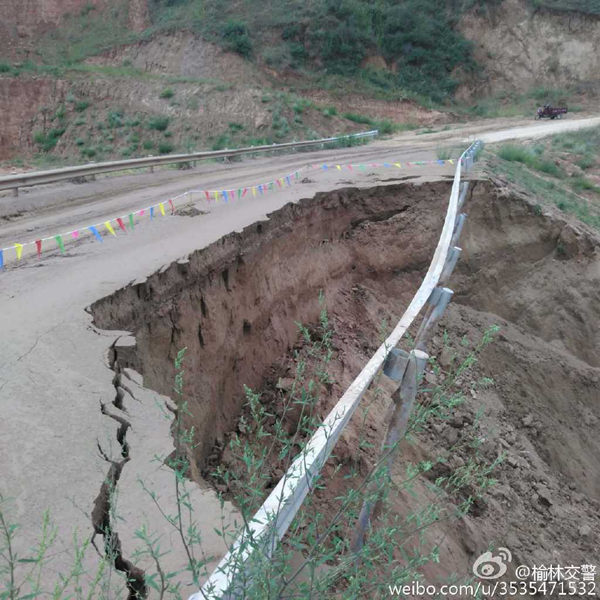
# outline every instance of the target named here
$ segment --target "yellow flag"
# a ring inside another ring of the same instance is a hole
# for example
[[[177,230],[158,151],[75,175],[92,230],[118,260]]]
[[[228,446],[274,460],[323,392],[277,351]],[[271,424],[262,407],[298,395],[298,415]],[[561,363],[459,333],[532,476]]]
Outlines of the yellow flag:
[[[448,161],[450,164],[454,164],[453,159],[448,159]]]
[[[20,260],[22,255],[23,244],[15,243],[14,246],[16,250],[16,254],[17,260]]]
[[[159,203],[159,208],[162,215],[163,216],[165,216],[165,211],[163,203]]]
[[[395,166],[397,166],[399,168],[401,168],[401,163],[397,162],[393,164],[395,164]]]
[[[336,165],[336,168],[339,170],[341,170],[341,166],[340,165]]]
[[[104,223],[107,229],[112,235],[116,235],[116,234],[110,222],[111,221],[107,221]]]
[[[254,187],[252,187],[252,195],[255,196],[256,196],[256,188]]]
[[[214,195],[215,200],[218,200],[218,191],[216,191],[215,190]]]

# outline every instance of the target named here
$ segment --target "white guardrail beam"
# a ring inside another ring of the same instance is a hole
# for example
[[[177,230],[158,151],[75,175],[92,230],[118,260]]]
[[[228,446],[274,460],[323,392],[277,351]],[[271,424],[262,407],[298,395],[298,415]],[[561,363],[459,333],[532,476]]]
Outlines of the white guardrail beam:
[[[17,174],[0,177],[0,191],[11,189],[18,195],[18,188],[50,183],[62,180],[124,170],[180,163],[214,158],[225,157],[284,149],[294,149],[335,142],[349,138],[355,139],[374,138],[379,134],[378,129],[348,135],[320,139],[259,146],[254,146],[237,149],[158,156],[152,156],[140,158],[81,165],[43,171]]]
[[[284,535],[310,490],[313,482],[353,414],[366,390],[390,353],[398,344],[406,331],[434,293],[444,271],[445,276],[451,272],[459,253],[459,248],[451,252],[451,242],[457,241],[456,230],[458,210],[465,198],[467,186],[460,183],[463,165],[466,172],[471,167],[481,146],[481,141],[476,141],[464,152],[457,164],[448,206],[442,231],[432,261],[421,285],[401,318],[390,335],[377,350],[328,415],[302,451],[250,521],[199,592],[190,596],[189,600],[224,600],[244,598],[239,582],[246,578],[245,564],[254,552],[262,552],[268,558]],[[433,317],[432,313],[427,320],[426,328]],[[461,218],[458,224],[460,229],[465,218]],[[435,312],[435,306],[430,306],[430,312]]]

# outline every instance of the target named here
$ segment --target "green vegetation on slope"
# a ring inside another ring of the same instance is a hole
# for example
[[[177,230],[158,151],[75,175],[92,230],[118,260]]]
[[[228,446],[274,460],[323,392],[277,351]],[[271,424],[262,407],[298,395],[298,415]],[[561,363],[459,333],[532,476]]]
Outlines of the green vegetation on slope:
[[[552,136],[533,145],[515,144],[504,144],[488,154],[492,171],[503,175],[510,181],[519,185],[543,201],[549,201],[563,211],[573,215],[583,222],[600,230],[600,128],[595,128]]]
[[[317,0],[310,2],[295,0],[259,4],[250,0],[224,4],[215,0],[154,0],[152,14],[155,30],[191,29],[248,57],[254,56],[277,68],[290,68],[309,71],[321,70],[327,73],[354,77],[360,75],[376,87],[387,89],[406,89],[439,102],[451,98],[458,83],[453,74],[456,68],[472,69],[476,66],[471,56],[471,45],[455,30],[454,3],[443,0],[406,0],[400,3],[390,0],[367,1],[363,0]],[[365,58],[378,57],[378,68],[365,67]]]
[[[585,14],[600,15],[600,2],[597,0],[532,0],[533,7],[546,8],[557,11],[566,12],[579,12]]]
[[[315,0],[308,2],[297,0],[276,0],[269,3],[258,3],[247,0],[225,3],[215,0],[150,0],[152,26],[140,35],[127,30],[127,1],[116,0],[102,12],[90,5],[66,19],[62,25],[39,40],[36,61],[52,67],[72,66],[113,47],[149,37],[160,32],[183,30],[192,31],[251,60],[266,64],[280,70],[293,69],[308,75],[342,76],[360,80],[361,84],[375,90],[398,92],[407,91],[440,103],[451,99],[458,84],[456,73],[475,69],[470,43],[455,29],[456,19],[464,7],[462,0],[405,0],[400,3],[393,0]]]

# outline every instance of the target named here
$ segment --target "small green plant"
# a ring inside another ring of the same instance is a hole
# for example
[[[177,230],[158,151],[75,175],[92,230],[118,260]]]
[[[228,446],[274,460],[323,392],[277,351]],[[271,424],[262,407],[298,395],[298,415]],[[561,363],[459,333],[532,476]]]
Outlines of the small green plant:
[[[155,145],[153,141],[149,140],[144,140],[144,141],[142,144],[143,149],[145,150],[149,150],[153,149]]]
[[[84,157],[89,158],[93,158],[97,153],[96,149],[92,147],[86,147],[81,149],[81,153]]]
[[[169,117],[165,116],[156,116],[149,119],[148,124],[148,128],[152,130],[160,131],[164,131],[168,128],[170,121]]]
[[[160,154],[167,154],[171,153],[174,149],[174,147],[171,143],[167,142],[159,142],[158,146],[158,150]]]
[[[166,88],[160,93],[159,97],[162,99],[169,99],[174,97],[175,93],[173,89],[171,88]]]
[[[79,100],[74,103],[74,107],[75,111],[80,112],[84,112],[90,106],[90,102],[86,100]]]
[[[123,111],[119,110],[113,110],[108,112],[107,119],[108,127],[113,128],[119,128],[123,127],[124,123],[124,116]]]
[[[60,138],[65,132],[65,128],[53,128],[46,132],[35,132],[33,138],[35,143],[40,147],[43,152],[48,152],[54,149]]]

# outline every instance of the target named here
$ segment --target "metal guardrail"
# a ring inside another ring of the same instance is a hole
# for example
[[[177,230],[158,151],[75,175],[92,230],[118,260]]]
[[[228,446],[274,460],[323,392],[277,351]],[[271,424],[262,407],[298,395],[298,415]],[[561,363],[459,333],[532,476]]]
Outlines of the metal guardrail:
[[[0,191],[10,189],[14,190],[14,195],[18,196],[18,188],[50,183],[74,178],[124,170],[180,163],[214,158],[240,155],[284,149],[292,149],[312,146],[339,141],[349,138],[356,139],[372,138],[378,135],[378,129],[359,133],[320,139],[269,145],[255,146],[237,149],[161,156],[156,157],[152,156],[141,158],[88,164],[71,167],[11,175],[0,177]]]
[[[252,519],[247,522],[243,531],[198,593],[192,595],[188,600],[223,600],[242,599],[245,595],[239,584],[249,576],[244,567],[255,552],[262,552],[265,556],[270,557],[278,543],[282,539],[308,493],[313,489],[312,484],[359,404],[363,395],[378,372],[384,366],[388,356],[392,357],[401,338],[423,308],[428,305],[420,330],[429,332],[447,305],[452,291],[438,286],[448,279],[462,249],[455,246],[463,226],[465,215],[459,213],[467,192],[467,183],[461,184],[461,173],[470,169],[482,145],[481,141],[475,141],[461,156],[457,164],[445,220],[438,244],[428,270],[422,283],[405,312],[390,335],[378,349],[349,387],[313,435],[305,448],[297,457]]]

